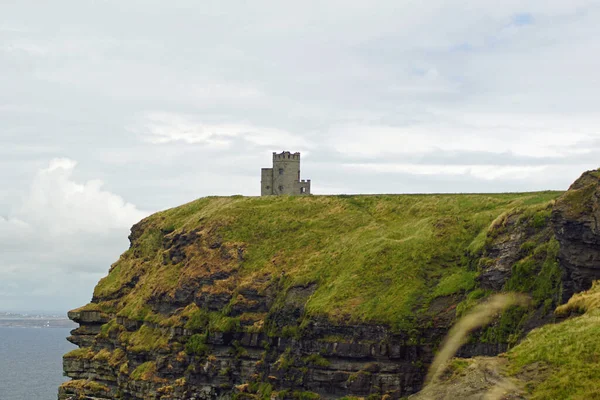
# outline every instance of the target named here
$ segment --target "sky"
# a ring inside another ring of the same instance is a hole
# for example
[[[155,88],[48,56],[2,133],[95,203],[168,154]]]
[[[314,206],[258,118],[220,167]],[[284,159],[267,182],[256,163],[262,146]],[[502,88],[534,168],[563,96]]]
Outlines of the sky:
[[[564,189],[584,171],[598,167],[600,151],[600,2],[596,0],[433,0],[219,1],[97,0],[0,0],[0,310],[62,312],[88,303],[96,283],[127,247],[130,225],[152,213],[208,195],[260,195],[260,167],[270,167],[272,151],[302,151],[302,176],[312,180],[314,194],[365,193],[499,192]]]

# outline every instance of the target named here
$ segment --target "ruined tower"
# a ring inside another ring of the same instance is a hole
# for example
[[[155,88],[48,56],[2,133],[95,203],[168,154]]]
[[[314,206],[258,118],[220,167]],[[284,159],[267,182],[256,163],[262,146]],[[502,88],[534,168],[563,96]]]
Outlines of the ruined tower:
[[[310,180],[300,180],[300,152],[292,153],[287,150],[279,154],[273,151],[273,168],[261,168],[261,196],[272,195],[306,195],[310,194]]]

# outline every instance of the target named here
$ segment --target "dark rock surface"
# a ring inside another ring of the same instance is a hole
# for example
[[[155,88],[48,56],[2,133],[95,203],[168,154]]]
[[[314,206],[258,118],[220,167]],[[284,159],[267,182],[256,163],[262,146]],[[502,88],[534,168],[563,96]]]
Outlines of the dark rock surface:
[[[121,398],[126,399],[199,399],[228,398],[238,391],[235,386],[254,381],[267,382],[280,390],[316,393],[325,398],[337,398],[347,395],[366,396],[372,393],[388,394],[392,398],[398,398],[417,391],[422,384],[426,363],[432,359],[433,347],[430,343],[416,344],[413,338],[391,332],[387,326],[379,325],[333,324],[325,319],[314,322],[292,337],[269,336],[264,333],[214,332],[207,335],[206,344],[210,347],[209,356],[196,356],[174,351],[131,351],[119,341],[120,332],[136,331],[145,326],[163,331],[174,348],[186,342],[194,332],[179,328],[169,328],[119,317],[115,321],[120,328],[103,335],[99,324],[107,319],[101,312],[70,312],[70,316],[81,325],[72,332],[71,341],[91,350],[89,354],[64,357],[64,374],[77,382],[92,381],[108,389],[103,398],[101,390],[93,395],[89,390],[82,390],[91,399]],[[299,307],[315,288],[308,286],[291,289],[287,303],[289,307],[275,316],[276,323],[297,326]],[[156,372],[152,379],[142,380],[131,379],[130,372],[147,361],[155,362]],[[439,327],[416,335],[438,343],[448,327]],[[63,387],[59,399],[79,399],[82,392]],[[265,307],[266,297],[255,298],[258,308]],[[117,360],[115,355],[118,350],[123,358]]]
[[[524,228],[517,223],[519,215],[508,215],[503,222],[502,231],[494,241],[488,247],[486,257],[490,261],[481,265],[482,269],[477,279],[483,288],[500,291],[510,275],[513,264],[517,261],[519,254],[519,249],[529,236]]]
[[[560,244],[559,260],[563,271],[563,302],[574,293],[589,289],[594,280],[600,279],[600,171],[588,171],[582,175],[556,203],[553,210],[552,218],[555,234]]]

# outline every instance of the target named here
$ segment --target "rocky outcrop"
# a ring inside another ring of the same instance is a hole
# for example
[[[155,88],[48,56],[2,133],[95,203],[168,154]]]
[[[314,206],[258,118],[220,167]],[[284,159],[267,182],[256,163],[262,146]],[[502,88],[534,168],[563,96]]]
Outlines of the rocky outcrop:
[[[267,233],[250,231],[240,240],[228,239],[222,225],[241,216],[227,214],[220,219],[201,213],[192,217],[177,210],[171,216],[160,213],[133,226],[130,237],[131,246],[96,288],[91,304],[70,312],[69,317],[80,325],[68,339],[81,348],[64,356],[64,373],[73,380],[60,386],[59,399],[249,399],[278,398],[285,399],[338,398],[346,396],[399,398],[419,392],[435,350],[459,315],[491,292],[509,290],[531,293],[533,300],[531,308],[512,310],[481,331],[458,352],[461,357],[492,356],[504,351],[526,332],[550,320],[560,291],[560,270],[556,261],[557,245],[552,227],[560,243],[560,259],[565,270],[563,284],[571,290],[583,287],[596,271],[596,194],[595,173],[566,193],[557,203],[550,219],[553,195],[537,197],[531,206],[519,198],[514,204],[502,199],[490,199],[504,208],[494,216],[484,207],[479,221],[453,216],[431,219],[429,210],[421,211],[419,202],[410,209],[411,216],[424,212],[419,228],[433,242],[448,232],[458,235],[472,229],[460,245],[431,256],[422,270],[412,271],[432,293],[423,293],[407,306],[406,320],[390,323],[361,319],[347,312],[336,315],[310,312],[311,301],[325,285],[333,285],[338,276],[304,279],[312,263],[293,271],[303,279],[288,279],[298,252],[282,266],[280,249],[270,243],[251,252],[251,240],[262,241]],[[419,256],[415,238],[400,231],[382,238],[390,245],[376,253],[386,262],[391,251],[407,250],[411,261]],[[582,190],[591,196],[582,210],[570,207],[570,195]],[[312,242],[298,233],[297,225],[275,225],[280,235],[297,235],[305,247]],[[355,199],[350,199],[331,213],[364,212]],[[329,261],[339,259],[340,253],[354,251],[343,239],[340,246],[327,255]],[[284,210],[300,216],[306,210]],[[375,205],[372,211],[382,212],[386,207]],[[488,363],[475,369],[485,374]],[[386,264],[372,266],[385,271]]]
[[[141,308],[146,315],[133,318],[114,312],[124,307],[123,300],[142,285],[148,285],[148,270],[141,268],[136,276],[123,276],[123,284],[110,292],[96,291],[92,303],[69,313],[70,318],[81,325],[71,332],[70,340],[81,348],[64,356],[63,372],[73,380],[61,386],[58,399],[205,399],[258,396],[259,391],[278,391],[280,398],[337,398],[345,395],[366,396],[375,392],[397,398],[417,391],[422,384],[424,365],[432,359],[433,343],[439,342],[452,320],[452,314],[436,326],[408,335],[395,332],[387,325],[336,323],[326,318],[315,319],[300,327],[305,305],[318,286],[314,282],[282,289],[279,279],[269,275],[259,276],[247,283],[240,283],[237,271],[243,260],[243,246],[227,244],[211,229],[198,231],[161,234],[161,268],[186,262],[190,269],[171,291],[154,289]],[[138,241],[144,234],[139,224],[134,227],[131,233],[133,260],[148,260],[148,255]],[[274,304],[277,293],[284,290],[286,294],[278,304]]]
[[[68,312],[68,318],[80,325],[80,327],[71,331],[71,335],[67,339],[72,343],[82,348],[90,347],[93,343],[96,337],[101,331],[101,327],[108,322],[110,318],[104,313],[98,310],[92,308],[87,310],[77,309]]]
[[[568,191],[558,199],[552,213],[552,221],[555,233],[560,245],[559,259],[563,272],[563,302],[571,297],[574,293],[589,289],[593,281],[600,278],[600,170],[586,172],[576,181],[572,184]]]
[[[321,324],[313,331],[304,333],[302,339],[233,332],[215,332],[207,335],[201,351],[180,352],[166,351],[134,351],[120,343],[117,337],[98,338],[91,347],[82,354],[67,354],[64,360],[64,373],[76,381],[91,380],[108,389],[104,398],[85,392],[89,398],[155,399],[199,399],[224,398],[250,390],[235,388],[240,385],[262,385],[277,389],[284,397],[304,396],[341,397],[345,395],[366,396],[373,393],[387,394],[394,398],[416,392],[421,386],[424,373],[423,361],[431,360],[432,345],[414,345],[394,336],[383,326],[327,326]],[[182,347],[193,335],[185,330],[167,329],[171,348]],[[338,336],[339,331],[359,331],[367,341]],[[69,391],[64,389],[60,398],[70,399]],[[333,333],[337,335],[336,341],[330,338]],[[319,336],[311,337],[317,331]]]
[[[502,290],[512,273],[513,266],[520,260],[528,256],[532,246],[547,242],[553,235],[543,209],[538,214],[524,215],[523,211],[517,209],[499,217],[490,227],[483,253],[479,261],[480,272],[477,278],[482,288],[497,291]],[[531,246],[526,247],[526,243]]]
[[[80,324],[68,339],[82,348],[64,357],[64,374],[74,380],[61,387],[59,399],[209,399],[238,397],[259,398],[267,391],[277,391],[280,398],[336,398],[347,396],[365,397],[371,395],[386,396],[396,399],[416,392],[421,388],[427,366],[431,361],[436,347],[454,321],[455,304],[461,300],[460,296],[441,297],[432,302],[420,325],[427,327],[409,332],[396,332],[387,325],[336,323],[326,318],[314,319],[300,327],[306,303],[317,287],[315,283],[287,288],[287,294],[281,304],[274,306],[275,291],[279,290],[277,280],[254,280],[253,285],[240,287],[235,296],[228,291],[215,292],[215,287],[236,277],[235,272],[215,271],[198,279],[186,280],[170,293],[156,293],[150,296],[147,305],[156,315],[172,316],[187,314],[173,325],[133,319],[100,311],[99,304],[112,300],[112,296],[94,296],[97,303],[69,313],[69,317]],[[508,346],[503,343],[469,343],[459,353],[464,356],[497,354]],[[218,327],[210,327],[209,318],[228,306],[228,322]],[[257,330],[255,320],[237,319],[242,316],[255,316],[261,319]],[[177,257],[185,257],[186,251],[177,249]],[[208,244],[209,251],[220,252],[219,248]],[[191,315],[181,311],[190,308],[195,310]]]

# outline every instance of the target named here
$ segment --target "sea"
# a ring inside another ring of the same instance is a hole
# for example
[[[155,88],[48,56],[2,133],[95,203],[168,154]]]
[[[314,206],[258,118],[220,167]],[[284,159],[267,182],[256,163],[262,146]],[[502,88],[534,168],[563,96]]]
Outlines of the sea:
[[[58,385],[68,379],[62,376],[62,355],[77,347],[66,341],[70,328],[1,327],[0,328],[0,400],[57,400]]]

